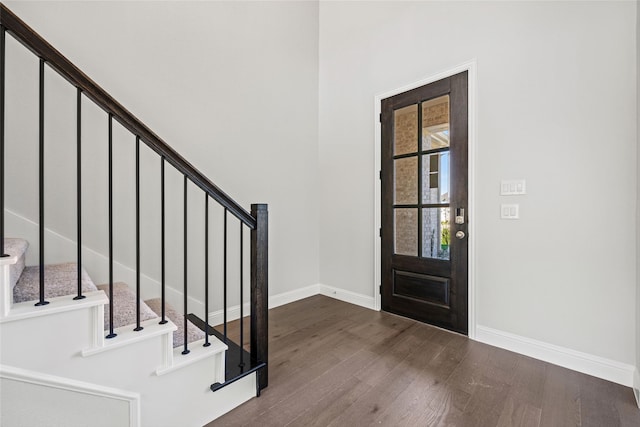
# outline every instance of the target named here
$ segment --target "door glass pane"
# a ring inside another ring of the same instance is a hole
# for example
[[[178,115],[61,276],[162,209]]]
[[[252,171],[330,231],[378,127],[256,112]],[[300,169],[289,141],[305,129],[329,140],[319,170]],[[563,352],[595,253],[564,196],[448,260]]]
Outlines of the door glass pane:
[[[450,153],[447,151],[422,156],[422,203],[449,203],[450,197]]]
[[[449,146],[449,95],[445,95],[422,103],[422,151],[430,150]]]
[[[395,224],[395,253],[401,255],[418,256],[418,208],[394,208]]]
[[[450,208],[424,208],[422,211],[423,236],[422,241],[422,257],[429,258],[434,258],[446,260],[450,259],[450,253],[449,246],[451,241],[450,228]]]
[[[395,204],[418,204],[418,157],[413,157],[403,158],[394,160],[395,172]]]
[[[417,104],[415,104],[394,111],[394,155],[413,153],[418,151],[418,108]]]

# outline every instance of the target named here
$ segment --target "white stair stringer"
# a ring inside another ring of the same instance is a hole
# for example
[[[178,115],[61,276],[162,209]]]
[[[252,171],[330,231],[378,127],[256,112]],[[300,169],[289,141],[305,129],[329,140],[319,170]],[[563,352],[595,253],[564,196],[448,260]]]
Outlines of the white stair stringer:
[[[0,399],[0,426],[38,426],[42,425],[71,427],[80,426],[102,427],[125,426],[140,426],[140,394],[116,389],[0,364],[0,388],[2,392]],[[26,402],[38,402],[37,410],[24,404]]]
[[[11,277],[11,272],[12,266],[18,262],[18,256],[14,255],[10,255],[6,257],[0,257],[0,320],[1,320],[8,316],[13,304],[13,289]]]
[[[23,239],[13,238],[4,238],[4,248],[5,254],[17,257],[16,262],[12,264],[10,269],[11,281],[11,288],[15,287],[16,284],[25,267],[26,252],[29,245],[27,241]]]
[[[224,381],[226,345],[210,336],[211,346],[203,347],[203,341],[189,344],[190,354],[182,355],[182,348],[173,349],[172,340],[173,331],[176,327],[172,322],[160,326],[155,318],[142,323],[143,331],[134,332],[131,325],[116,329],[117,337],[105,340],[103,331],[104,305],[109,302],[103,291],[88,292],[85,299],[76,301],[70,296],[50,298],[48,305],[37,307],[31,302],[12,304],[4,316],[0,315],[0,364],[136,393],[140,395],[140,418],[142,426],[201,426],[220,416],[256,395],[256,375],[252,374],[214,393],[210,389],[211,384]],[[5,297],[12,295],[8,292],[10,260],[2,259],[0,266],[0,292]],[[37,406],[37,402],[24,402],[25,409]]]

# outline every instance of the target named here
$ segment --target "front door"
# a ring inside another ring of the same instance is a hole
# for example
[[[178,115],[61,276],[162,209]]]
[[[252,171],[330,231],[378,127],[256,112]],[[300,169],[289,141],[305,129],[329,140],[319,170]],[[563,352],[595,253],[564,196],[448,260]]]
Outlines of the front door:
[[[468,89],[468,73],[464,72],[382,100],[381,108],[382,152],[381,189],[382,217],[381,244],[382,309],[464,334],[468,334],[468,238],[467,234],[468,212]]]

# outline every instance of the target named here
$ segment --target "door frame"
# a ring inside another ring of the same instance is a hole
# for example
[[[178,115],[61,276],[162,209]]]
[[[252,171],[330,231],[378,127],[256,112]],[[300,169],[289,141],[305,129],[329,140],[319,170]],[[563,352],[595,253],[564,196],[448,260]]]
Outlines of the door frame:
[[[374,133],[375,137],[373,174],[374,178],[374,276],[374,307],[376,311],[381,311],[381,297],[380,293],[381,277],[381,241],[379,232],[381,225],[381,183],[380,179],[381,161],[381,128],[380,117],[382,100],[413,89],[420,87],[465,71],[468,72],[468,201],[468,216],[470,220],[468,224],[469,246],[468,269],[468,336],[471,340],[476,338],[476,269],[477,243],[475,195],[476,189],[476,156],[477,152],[476,125],[477,99],[476,92],[477,86],[476,59],[467,62],[417,81],[408,85],[375,95],[374,104]]]

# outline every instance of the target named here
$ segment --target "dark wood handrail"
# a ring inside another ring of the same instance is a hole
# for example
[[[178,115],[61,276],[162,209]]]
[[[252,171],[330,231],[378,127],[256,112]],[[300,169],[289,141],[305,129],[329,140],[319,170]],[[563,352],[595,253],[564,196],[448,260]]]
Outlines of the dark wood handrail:
[[[110,95],[12,12],[2,3],[0,3],[0,24],[22,44],[56,71],[106,112],[112,115],[114,120],[118,122],[173,166],[245,224],[253,230],[256,226],[256,219],[191,164]]]

